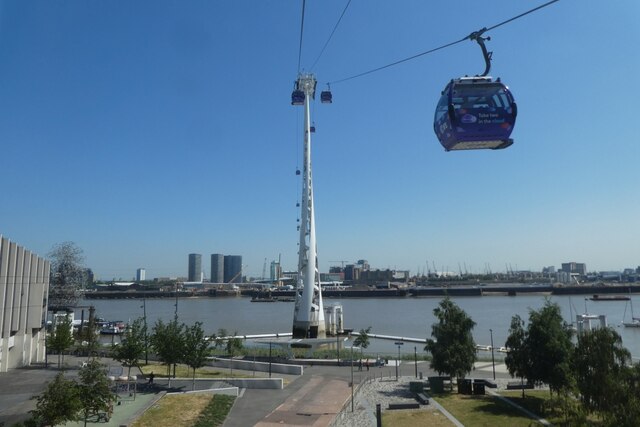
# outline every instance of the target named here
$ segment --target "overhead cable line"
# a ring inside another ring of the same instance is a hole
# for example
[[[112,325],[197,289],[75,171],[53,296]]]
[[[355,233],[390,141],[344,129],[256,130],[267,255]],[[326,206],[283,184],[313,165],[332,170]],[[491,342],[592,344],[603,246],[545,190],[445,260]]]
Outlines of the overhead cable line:
[[[300,35],[299,44],[298,65],[298,74],[300,73],[301,57],[302,52],[303,34],[304,25],[305,7],[306,0],[302,0],[302,13],[301,20]]]
[[[341,14],[332,31],[324,45],[321,50],[318,56],[311,66],[311,70],[314,70],[313,69],[323,54],[331,39],[339,25],[349,6],[352,0],[348,0],[348,1]]]
[[[367,75],[411,60],[452,46],[467,40],[475,40],[484,33],[499,27],[552,4],[560,0],[552,0],[541,5],[509,19],[490,27],[485,27],[480,30],[475,31],[461,39],[417,54],[367,71],[349,77],[329,82],[329,84],[335,84],[343,82]]]

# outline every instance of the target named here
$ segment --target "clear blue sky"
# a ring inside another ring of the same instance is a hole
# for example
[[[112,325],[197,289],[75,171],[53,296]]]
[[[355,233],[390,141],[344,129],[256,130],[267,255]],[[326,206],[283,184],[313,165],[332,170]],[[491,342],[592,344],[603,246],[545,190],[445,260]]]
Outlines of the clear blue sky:
[[[200,252],[208,275],[210,253],[242,254],[246,274],[260,276],[265,257],[269,262],[282,255],[284,269],[297,268],[296,202],[301,188],[294,172],[302,154],[302,108],[289,105],[292,86],[297,74],[301,1],[15,1],[0,2],[0,233],[43,256],[58,242],[73,241],[85,251],[86,263],[101,278],[132,278],[137,267],[146,267],[148,277],[187,275],[187,253]],[[632,80],[640,73],[640,3],[636,0],[600,1],[564,0],[490,32],[489,49],[494,52],[492,73],[511,87],[520,109],[512,147],[501,151],[444,152],[432,130],[433,113],[441,90],[450,78],[482,72],[484,65],[478,46],[469,41],[373,74],[332,86],[333,105],[315,104],[312,108],[317,131],[312,142],[319,260],[322,272],[337,260],[368,259],[373,267],[418,270],[428,263],[457,272],[459,263],[479,273],[489,264],[494,271],[512,268],[536,270],[569,261],[585,262],[589,270],[621,269],[640,265],[640,139],[636,131],[640,86]],[[543,0],[433,1],[389,1],[353,0],[334,36],[314,70],[320,86],[459,39],[485,26],[491,26],[541,4]],[[347,2],[308,0],[302,50],[302,69],[309,71]]]

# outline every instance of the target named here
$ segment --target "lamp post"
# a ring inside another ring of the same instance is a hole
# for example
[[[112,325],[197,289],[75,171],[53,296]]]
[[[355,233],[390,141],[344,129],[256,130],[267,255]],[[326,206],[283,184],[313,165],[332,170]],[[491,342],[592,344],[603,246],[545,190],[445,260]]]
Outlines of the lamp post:
[[[353,363],[353,344],[351,347],[351,409],[353,413],[354,411],[354,401],[353,397],[354,389],[354,382]]]
[[[145,364],[148,365],[148,332],[147,327],[146,306],[146,298],[143,298],[143,305],[140,307],[143,308],[144,332],[145,354]]]
[[[417,346],[414,346],[414,359],[415,373],[415,377],[418,378],[417,363]]]
[[[270,340],[269,345],[269,378],[271,378],[272,370],[272,343]]]
[[[494,381],[496,379],[495,370],[494,348],[493,340],[492,329],[490,329],[491,345],[492,361],[493,377]]]
[[[404,346],[404,342],[395,342],[395,346],[396,344],[398,347],[398,358],[396,362],[396,381],[398,381],[399,377],[398,372],[400,360],[400,349],[403,344]]]
[[[340,360],[339,355],[340,357],[339,350],[339,335],[336,331],[336,339],[337,357],[337,361],[338,367],[340,364]]]

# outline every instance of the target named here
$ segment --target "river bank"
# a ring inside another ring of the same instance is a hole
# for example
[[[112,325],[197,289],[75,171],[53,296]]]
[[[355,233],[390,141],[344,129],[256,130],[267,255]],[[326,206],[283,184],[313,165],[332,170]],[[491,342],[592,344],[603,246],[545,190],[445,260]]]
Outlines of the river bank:
[[[511,296],[540,294],[545,295],[618,295],[640,294],[640,285],[632,284],[557,285],[544,284],[481,284],[475,285],[396,287],[377,289],[364,288],[330,289],[323,290],[323,298],[392,298],[405,297],[482,296]],[[254,288],[245,288],[240,290],[200,289],[178,291],[114,290],[89,291],[84,294],[84,299],[117,299],[176,298],[208,297],[215,298],[244,296],[256,299],[271,297],[278,299],[285,299],[295,297],[295,290],[282,290],[266,291]]]

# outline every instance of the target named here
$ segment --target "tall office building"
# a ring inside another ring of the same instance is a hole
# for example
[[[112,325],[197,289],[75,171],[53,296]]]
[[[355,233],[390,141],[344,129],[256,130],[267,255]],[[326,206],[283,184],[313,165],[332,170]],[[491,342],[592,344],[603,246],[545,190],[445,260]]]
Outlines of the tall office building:
[[[210,283],[224,283],[224,254],[211,254],[211,268]]]
[[[188,259],[188,282],[198,282],[202,281],[202,265],[201,261],[202,257],[201,254],[189,254]]]
[[[230,255],[228,256],[224,256],[224,283],[242,283],[242,256],[234,255]]]
[[[136,281],[138,282],[147,280],[146,279],[146,270],[143,268],[138,268],[136,271]]]

